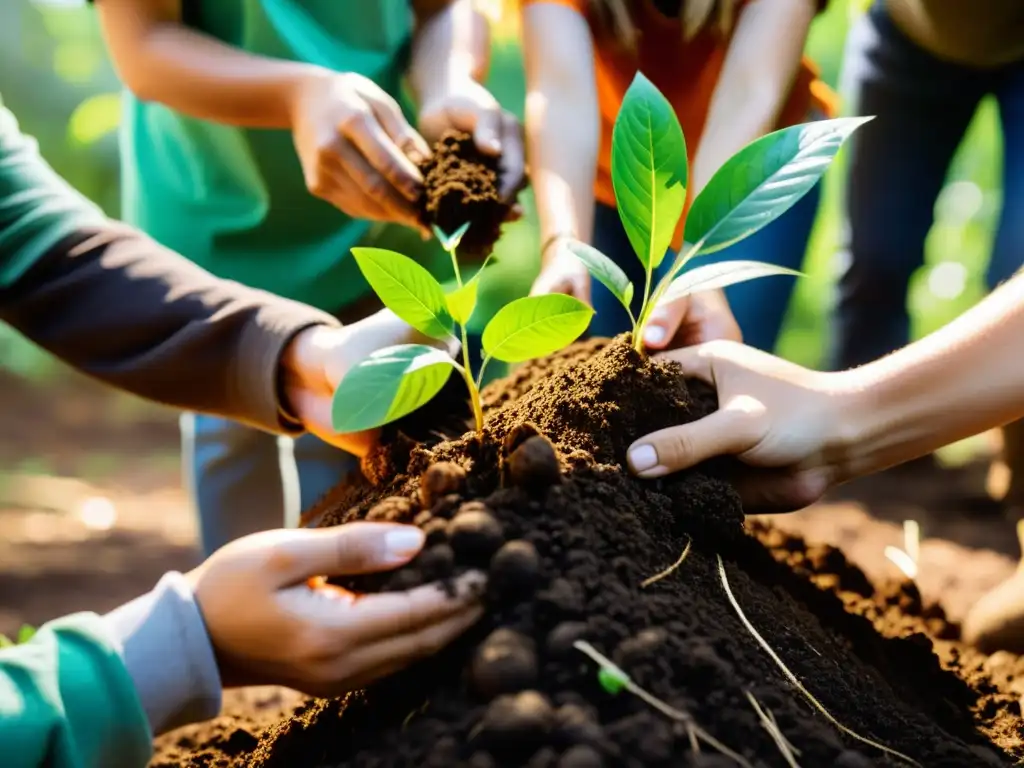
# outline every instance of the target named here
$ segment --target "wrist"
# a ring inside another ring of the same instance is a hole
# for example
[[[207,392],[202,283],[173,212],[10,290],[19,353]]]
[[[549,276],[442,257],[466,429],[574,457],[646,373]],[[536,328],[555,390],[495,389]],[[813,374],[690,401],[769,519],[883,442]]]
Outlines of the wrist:
[[[326,372],[329,351],[338,345],[338,334],[344,330],[326,325],[313,325],[299,331],[284,348],[279,362],[278,375],[279,401],[284,415],[293,421],[303,423],[302,415],[296,407],[296,393],[301,391],[314,392],[328,391],[330,387]]]
[[[323,99],[326,92],[331,87],[338,76],[342,74],[316,65],[304,64],[297,64],[294,75],[285,82],[283,89],[283,98],[288,119],[289,128],[294,128],[298,121],[300,113],[304,111],[306,104]]]

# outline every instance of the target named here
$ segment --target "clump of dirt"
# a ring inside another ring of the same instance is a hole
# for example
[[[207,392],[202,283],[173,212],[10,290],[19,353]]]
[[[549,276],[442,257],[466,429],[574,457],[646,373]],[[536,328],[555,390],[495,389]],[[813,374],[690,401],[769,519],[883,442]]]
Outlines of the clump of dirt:
[[[418,203],[420,221],[427,226],[435,225],[448,234],[452,234],[468,221],[471,225],[463,237],[459,249],[459,254],[469,260],[481,260],[490,254],[500,235],[500,228],[510,213],[511,205],[500,197],[501,174],[500,156],[484,154],[476,146],[470,134],[453,130],[445,133],[438,141],[433,149],[433,156],[422,163],[420,169],[424,179],[424,189]]]
[[[346,580],[344,586],[365,591],[403,589],[477,567],[488,571],[487,619],[429,661],[341,700],[321,701],[262,735],[258,747],[228,764],[277,768],[387,768],[392,766],[574,768],[633,766],[710,768],[738,764],[706,745],[694,751],[688,726],[626,691],[611,692],[600,682],[594,662],[573,644],[582,639],[623,668],[637,685],[694,722],[751,766],[784,766],[788,763],[749,700],[751,695],[774,720],[802,767],[900,765],[902,761],[844,735],[812,709],[742,624],[723,591],[717,556],[724,558],[729,587],[749,620],[817,699],[846,726],[931,768],[1009,764],[1022,755],[1020,710],[1006,683],[1020,670],[1003,666],[1000,680],[954,643],[932,639],[928,622],[946,636],[945,619],[902,587],[879,593],[837,550],[808,548],[801,541],[756,524],[746,531],[739,499],[728,481],[729,462],[706,466],[650,483],[632,478],[622,467],[627,446],[640,434],[702,416],[716,407],[712,392],[688,389],[677,366],[642,358],[622,339],[584,342],[548,360],[527,366],[485,390],[488,417],[485,433],[416,443],[421,424],[408,423],[365,464],[373,483],[336,489],[314,510],[325,526],[366,518],[414,522],[428,531],[428,546],[409,566],[393,574]],[[676,561],[691,541],[693,549],[677,569],[649,586],[643,583]],[[941,641],[956,652],[936,652]]]

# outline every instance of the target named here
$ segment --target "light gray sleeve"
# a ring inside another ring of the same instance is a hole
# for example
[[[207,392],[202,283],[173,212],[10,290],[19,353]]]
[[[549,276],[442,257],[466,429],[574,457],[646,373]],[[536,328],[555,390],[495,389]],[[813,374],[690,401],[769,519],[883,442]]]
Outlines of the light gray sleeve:
[[[103,617],[119,644],[119,649],[148,718],[152,732],[156,735],[186,724],[212,718],[220,712],[222,689],[213,649],[207,634],[203,618],[187,581],[181,573],[171,572],[166,574],[152,591],[120,607]]]

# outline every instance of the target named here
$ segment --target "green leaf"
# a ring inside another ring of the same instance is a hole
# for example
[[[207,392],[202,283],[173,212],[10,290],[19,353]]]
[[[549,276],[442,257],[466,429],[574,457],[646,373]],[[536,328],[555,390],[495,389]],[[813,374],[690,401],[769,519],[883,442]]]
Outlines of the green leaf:
[[[598,681],[607,693],[615,695],[623,691],[627,686],[629,682],[629,678],[619,669],[605,666],[600,668],[598,672]]]
[[[578,241],[571,241],[566,245],[572,253],[583,262],[592,277],[609,289],[628,311],[633,297],[634,287],[623,270],[607,256],[595,248],[585,243]]]
[[[480,275],[483,270],[479,270],[469,281],[446,296],[447,306],[449,311],[455,322],[463,326],[467,325],[476,307]]]
[[[462,239],[471,225],[471,222],[466,222],[454,232],[449,235],[436,225],[432,225],[432,230],[444,249],[450,253],[454,252],[458,247]]]
[[[639,71],[626,93],[613,129],[611,160],[612,181],[620,217],[634,250],[647,270],[656,268],[665,256],[684,208],[688,178],[687,152],[684,137],[674,110],[658,89]]]
[[[36,633],[36,629],[30,625],[26,624],[23,624],[18,631],[17,639],[17,643],[21,644],[29,642]]]
[[[697,292],[721,288],[738,283],[767,276],[780,275],[802,276],[802,272],[771,264],[746,260],[734,260],[700,266],[687,271],[673,280],[659,299],[658,304],[668,303]]]
[[[14,646],[15,644],[10,638],[5,635],[0,634],[0,649]]]
[[[687,215],[684,238],[691,243],[702,243],[700,253],[713,253],[746,238],[779,217],[809,191],[825,172],[843,144],[853,131],[872,118],[853,117],[819,121],[793,126],[764,136],[750,144],[723,164],[694,201]]]
[[[457,364],[446,352],[424,345],[413,344],[388,347],[378,350],[357,364],[345,375],[335,392],[332,404],[332,426],[339,433],[355,432],[374,428],[393,421],[417,409],[433,398],[444,385]]]
[[[483,332],[482,343],[486,355],[504,362],[514,363],[548,355],[576,340],[586,329],[595,310],[573,297],[557,294],[521,298],[506,305],[494,315]]]
[[[384,304],[403,320],[427,336],[438,339],[445,339],[453,332],[453,322],[448,310],[442,286],[425,268],[410,258],[399,253],[385,249],[356,247],[351,250],[365,278]]]

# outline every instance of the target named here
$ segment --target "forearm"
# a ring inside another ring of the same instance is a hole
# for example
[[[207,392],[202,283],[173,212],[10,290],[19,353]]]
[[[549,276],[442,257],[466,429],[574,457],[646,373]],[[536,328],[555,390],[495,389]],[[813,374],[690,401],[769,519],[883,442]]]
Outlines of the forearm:
[[[743,10],[730,43],[721,74],[713,95],[691,173],[691,191],[694,196],[700,192],[714,174],[726,161],[749,143],[772,130],[787,99],[800,63],[808,29],[817,6],[809,0],[754,0]]]
[[[181,408],[215,413],[273,431],[293,431],[299,429],[279,402],[280,363],[292,339],[301,329],[320,324],[335,324],[331,317],[307,307],[215,277],[133,229],[114,224],[79,231],[60,242],[0,295],[0,317],[68,363],[101,380],[147,398]]]
[[[942,329],[892,355],[858,369],[835,375],[846,395],[842,398],[847,448],[839,469],[844,478],[866,474],[923,455],[944,445],[1024,417],[1024,367],[1020,359],[1024,351],[1024,275],[1019,274],[984,300]]]
[[[475,10],[471,0],[419,0],[413,3],[417,18],[417,25],[409,71],[410,84],[420,104],[430,101],[434,94],[445,92],[451,82],[467,79],[483,82],[489,69],[490,29],[487,20]]]
[[[186,115],[222,124],[271,129],[287,129],[291,123],[290,112],[301,91],[312,78],[327,75],[326,71],[312,65],[255,55],[226,44],[182,25],[178,0],[141,3],[137,0],[96,0],[104,36],[121,79],[139,99],[161,103]]]

